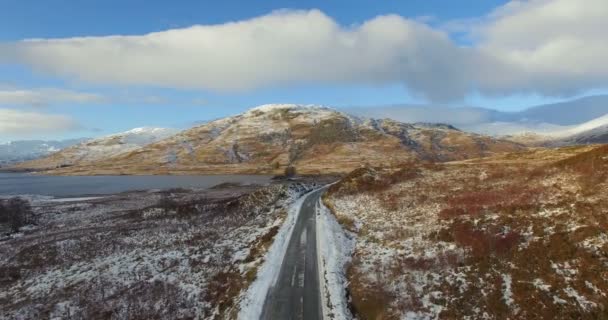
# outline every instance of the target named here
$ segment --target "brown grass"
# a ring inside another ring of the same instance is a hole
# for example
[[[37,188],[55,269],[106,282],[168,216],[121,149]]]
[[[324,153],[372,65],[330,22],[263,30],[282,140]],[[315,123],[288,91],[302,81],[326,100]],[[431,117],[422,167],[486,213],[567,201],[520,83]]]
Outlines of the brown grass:
[[[514,231],[501,232],[500,230],[482,230],[476,229],[470,221],[461,222],[456,220],[450,227],[450,231],[452,238],[458,245],[469,248],[470,248],[475,256],[483,256],[495,254],[498,255],[505,254],[514,248],[520,241],[521,237],[518,232]]]
[[[554,166],[559,169],[572,171],[578,174],[578,181],[581,186],[583,193],[588,194],[593,193],[595,188],[599,185],[608,181],[608,145],[604,145],[594,149],[568,158],[560,161],[556,162]]]
[[[521,185],[509,185],[507,186],[495,189],[471,191],[464,191],[448,198],[447,205],[440,213],[441,218],[452,218],[465,215],[469,215],[474,216],[489,212],[513,212],[517,210],[529,209],[538,206],[540,198],[543,196],[544,189],[536,187],[528,187]]]
[[[386,320],[399,319],[398,314],[389,307],[397,297],[392,296],[384,287],[384,283],[371,283],[363,281],[367,275],[360,274],[357,268],[349,267],[347,270],[347,276],[349,280],[349,291],[351,298],[351,310],[357,319],[366,320]],[[352,264],[357,264],[356,256]]]

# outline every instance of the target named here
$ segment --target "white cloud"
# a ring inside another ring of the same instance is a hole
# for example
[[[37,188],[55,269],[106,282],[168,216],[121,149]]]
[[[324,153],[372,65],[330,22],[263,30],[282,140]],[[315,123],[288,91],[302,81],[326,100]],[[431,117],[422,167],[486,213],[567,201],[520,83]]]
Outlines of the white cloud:
[[[32,112],[27,112],[10,109],[0,109],[0,134],[5,135],[21,135],[25,136],[29,135],[49,133],[55,133],[64,132],[72,130],[81,129],[81,126],[74,120],[68,116],[47,114]]]
[[[486,66],[487,71],[480,74],[478,81],[482,84],[482,89],[488,92],[506,93],[532,91],[548,95],[571,95],[587,90],[600,87],[608,87],[608,66],[605,62],[605,58],[608,54],[608,39],[605,32],[608,28],[608,0],[533,0],[531,1],[513,1],[491,13],[483,22],[473,28],[473,33],[479,40],[478,51],[502,64],[494,69],[492,65]]]
[[[356,107],[343,109],[348,113],[360,116],[380,119],[385,118],[389,118],[407,123],[425,122],[434,123],[447,123],[458,127],[489,122],[493,121],[496,113],[488,109],[469,107],[451,107],[436,105],[396,105],[392,106]]]
[[[201,25],[136,36],[118,36],[28,40],[0,45],[0,61],[27,64],[39,71],[93,82],[128,85],[143,85],[223,91],[234,91],[308,83],[365,84],[403,83],[414,92],[438,101],[459,99],[475,90],[482,94],[493,95],[534,92],[550,95],[570,95],[593,88],[608,87],[608,65],[603,61],[608,53],[608,44],[603,31],[608,29],[608,0],[531,0],[527,1],[513,1],[486,16],[469,19],[468,24],[454,23],[451,27],[462,31],[466,24],[474,43],[467,47],[456,44],[442,28],[433,29],[418,19],[408,19],[394,15],[379,16],[356,26],[341,26],[320,11],[281,11],[253,19],[216,25]]]
[[[0,105],[12,105],[44,106],[59,103],[75,103],[79,104],[98,103],[102,102],[106,99],[100,95],[91,93],[77,92],[68,90],[48,88],[36,89],[24,89],[4,87],[5,88],[0,88]]]
[[[305,11],[282,11],[249,20],[209,26],[196,26],[137,36],[90,37],[48,40],[42,39],[5,44],[0,49],[4,60],[27,64],[39,71],[95,82],[121,84],[139,84],[177,88],[191,88],[223,91],[246,90],[269,86],[278,86],[299,83],[384,83],[405,82],[413,89],[439,99],[456,97],[468,89],[459,61],[468,59],[465,51],[456,47],[444,33],[433,30],[421,23],[393,15],[378,17],[353,27],[342,27],[329,17],[317,10]],[[441,78],[442,86],[436,83]]]

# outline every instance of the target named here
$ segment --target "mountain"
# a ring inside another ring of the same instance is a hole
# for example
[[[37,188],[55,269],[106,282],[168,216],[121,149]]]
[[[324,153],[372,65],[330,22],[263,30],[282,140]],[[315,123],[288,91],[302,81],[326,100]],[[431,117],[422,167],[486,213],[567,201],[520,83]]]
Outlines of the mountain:
[[[593,120],[563,131],[552,134],[552,138],[549,144],[556,145],[565,145],[588,144],[593,144],[608,143],[608,113],[603,116]]]
[[[258,106],[242,114],[210,122],[185,131],[158,142],[116,156],[53,171],[54,174],[162,174],[171,173],[186,174],[191,173],[208,174],[231,173],[278,173],[288,166],[295,166],[300,173],[337,173],[349,171],[366,163],[377,165],[391,163],[400,163],[414,159],[441,161],[457,160],[488,155],[498,152],[520,150],[521,145],[476,134],[465,133],[449,125],[416,123],[408,124],[386,119],[382,120],[357,118],[325,107],[282,104]]]
[[[502,121],[519,121],[523,120],[532,121],[543,123],[549,123],[557,125],[577,125],[600,117],[608,113],[608,95],[599,95],[586,97],[564,102],[551,104],[547,104],[529,108],[523,111],[515,113],[510,117],[508,115],[498,120]]]
[[[14,166],[17,169],[34,169],[39,170],[70,166],[98,161],[107,158],[119,155],[123,153],[133,151],[151,143],[164,139],[178,132],[174,129],[162,128],[145,128],[137,128],[121,133],[115,134],[100,138],[86,141],[54,153],[46,157],[21,163]]]
[[[404,122],[437,122],[448,123],[464,130],[484,134],[500,136],[505,135],[518,135],[524,133],[544,134],[549,132],[564,130],[576,125],[593,120],[608,113],[608,95],[600,95],[586,97],[564,102],[536,106],[517,112],[504,112],[486,108],[470,107],[452,107],[432,105],[399,105],[368,107],[357,107],[344,109],[355,115],[379,118],[387,117]]]
[[[81,139],[58,140],[51,140],[47,141],[41,140],[24,140],[12,141],[4,143],[0,143],[0,166],[8,165],[24,161],[31,160],[43,157],[60,150],[88,140],[88,138],[80,138]]]
[[[587,122],[574,126],[566,126],[568,127],[538,132],[529,131],[516,134],[503,136],[502,138],[527,145],[550,147],[576,145],[608,143],[608,112],[607,114]]]

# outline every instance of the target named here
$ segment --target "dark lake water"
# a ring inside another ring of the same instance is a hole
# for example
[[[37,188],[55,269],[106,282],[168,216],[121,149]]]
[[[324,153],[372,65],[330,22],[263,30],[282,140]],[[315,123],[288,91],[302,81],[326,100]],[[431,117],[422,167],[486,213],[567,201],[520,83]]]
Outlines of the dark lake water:
[[[63,197],[68,196],[89,195],[110,194],[136,190],[182,188],[208,188],[222,183],[263,184],[270,181],[271,176],[249,175],[219,175],[197,176],[42,176],[19,173],[0,173],[0,195],[10,195],[31,194]]]

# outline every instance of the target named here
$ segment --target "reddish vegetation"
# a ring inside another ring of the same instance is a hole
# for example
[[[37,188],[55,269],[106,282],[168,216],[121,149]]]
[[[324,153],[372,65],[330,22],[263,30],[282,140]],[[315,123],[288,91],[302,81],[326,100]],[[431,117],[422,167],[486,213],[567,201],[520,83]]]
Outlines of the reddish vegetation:
[[[608,145],[595,148],[584,147],[558,149],[542,149],[488,159],[434,166],[411,165],[389,169],[361,169],[333,187],[327,201],[338,217],[359,225],[357,246],[348,277],[353,309],[359,319],[400,319],[410,317],[448,319],[608,319],[608,200]],[[403,167],[419,170],[414,174],[394,174]]]
[[[495,232],[478,230],[468,221],[466,222],[455,222],[451,228],[451,235],[454,241],[461,246],[471,248],[474,255],[481,256],[485,256],[491,254],[503,254],[509,251],[519,243],[521,237],[517,231],[501,231],[495,230]]]
[[[544,190],[540,188],[532,188],[526,187],[522,185],[511,185],[497,189],[463,192],[449,197],[447,201],[447,207],[440,212],[440,216],[444,218],[451,218],[463,215],[478,215],[489,211],[502,212],[512,212],[518,209],[528,209],[537,206],[540,198]]]

